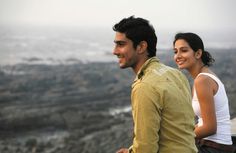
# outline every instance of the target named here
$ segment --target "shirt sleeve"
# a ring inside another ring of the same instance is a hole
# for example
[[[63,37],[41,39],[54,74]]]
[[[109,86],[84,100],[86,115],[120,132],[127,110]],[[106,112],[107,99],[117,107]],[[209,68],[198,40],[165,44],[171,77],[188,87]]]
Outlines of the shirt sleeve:
[[[149,85],[144,83],[139,83],[133,88],[132,93],[131,100],[132,98],[132,110],[134,122],[134,136],[132,150],[133,153],[157,153],[159,149],[159,144],[158,146],[159,138],[159,134],[158,134],[160,127],[161,106],[160,95],[156,90]]]

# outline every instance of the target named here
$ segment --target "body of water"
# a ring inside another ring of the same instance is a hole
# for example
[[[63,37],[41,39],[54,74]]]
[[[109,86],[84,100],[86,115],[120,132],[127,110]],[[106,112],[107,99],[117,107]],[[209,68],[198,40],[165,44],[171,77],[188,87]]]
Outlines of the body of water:
[[[105,30],[88,29],[74,28],[73,29],[67,28],[61,28],[39,27],[2,27],[0,31],[0,65],[11,65],[24,62],[25,63],[43,63],[47,64],[70,63],[82,61],[84,62],[89,61],[111,61],[115,59],[112,55],[113,39],[112,41],[111,35],[105,33]]]
[[[19,63],[31,63],[36,64],[40,63],[49,64],[68,64],[78,62],[103,61],[101,62],[112,61],[116,61],[116,57],[112,55],[113,45],[114,33],[111,28],[92,28],[70,27],[21,27],[0,27],[0,65],[13,65]],[[157,54],[161,54],[164,53],[163,50],[172,50],[172,37],[175,35],[173,34],[162,32],[157,32],[158,37]],[[219,42],[216,40],[211,39],[210,41],[206,41],[205,46],[212,48],[227,48],[232,47],[236,43],[231,43],[234,41],[227,41],[228,39],[224,41]],[[208,37],[211,38],[212,36]]]

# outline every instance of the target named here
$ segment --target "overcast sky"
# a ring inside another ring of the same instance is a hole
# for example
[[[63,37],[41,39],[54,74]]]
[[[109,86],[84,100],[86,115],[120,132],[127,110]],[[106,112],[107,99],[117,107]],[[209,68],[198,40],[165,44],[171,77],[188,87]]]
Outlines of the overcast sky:
[[[127,17],[133,15],[146,18],[153,24],[155,28],[164,29],[181,29],[185,28],[196,29],[224,29],[236,31],[236,8],[236,0],[114,0],[40,0],[0,0],[0,24],[10,24],[17,25],[15,24],[40,25],[57,25],[64,26],[62,25],[73,26],[99,26],[110,27],[124,17]]]

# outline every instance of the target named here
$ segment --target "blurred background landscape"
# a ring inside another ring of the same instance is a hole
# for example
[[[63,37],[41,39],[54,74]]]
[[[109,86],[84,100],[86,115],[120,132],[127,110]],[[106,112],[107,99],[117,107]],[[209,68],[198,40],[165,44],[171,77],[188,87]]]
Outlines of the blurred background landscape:
[[[56,29],[33,27],[13,29],[9,27],[3,27],[0,36],[0,52],[1,50],[0,70],[0,153],[29,153],[33,152],[44,153],[111,153],[123,146],[127,147],[131,144],[133,123],[132,121],[130,103],[130,86],[135,76],[130,69],[120,70],[115,57],[111,54],[113,46],[113,33],[105,29],[77,29],[77,30],[62,28]],[[229,97],[231,118],[236,117],[236,82],[234,78],[236,71],[234,67],[236,59],[235,48],[207,48],[216,60],[215,64],[212,68],[221,79],[225,85]],[[176,67],[172,59],[174,55],[170,45],[162,48],[158,48],[157,55],[162,62],[171,66]],[[96,33],[96,38],[91,34]]]
[[[158,38],[157,55],[160,61],[170,66],[176,67],[173,61],[172,41],[174,36],[177,32],[194,32],[200,35],[204,41],[205,47],[212,55],[216,61],[212,68],[225,85],[229,99],[231,119],[236,117],[236,82],[234,78],[236,73],[235,67],[236,63],[236,17],[235,8],[236,2],[232,0],[223,1],[219,0],[181,0],[177,1],[165,0],[149,0],[144,2],[137,0],[120,0],[118,4],[107,0],[92,1],[72,0],[0,0],[0,153],[113,153],[121,147],[129,147],[132,142],[133,125],[130,104],[130,86],[135,76],[131,69],[121,70],[118,66],[116,57],[112,55],[114,35],[111,27],[121,19],[133,15],[150,20],[156,30]],[[192,81],[187,73],[183,71],[188,77],[191,85]]]

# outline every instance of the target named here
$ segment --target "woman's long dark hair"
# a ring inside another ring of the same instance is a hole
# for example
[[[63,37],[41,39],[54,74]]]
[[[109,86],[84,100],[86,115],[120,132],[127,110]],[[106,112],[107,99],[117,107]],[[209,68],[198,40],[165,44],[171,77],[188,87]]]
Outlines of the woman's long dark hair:
[[[202,54],[201,58],[204,64],[204,65],[211,66],[214,62],[215,60],[214,59],[208,51],[204,50],[204,45],[202,40],[197,34],[193,33],[177,33],[175,36],[175,38],[173,42],[173,46],[177,40],[182,39],[186,41],[193,50],[195,52],[196,52],[200,49],[202,50]]]

